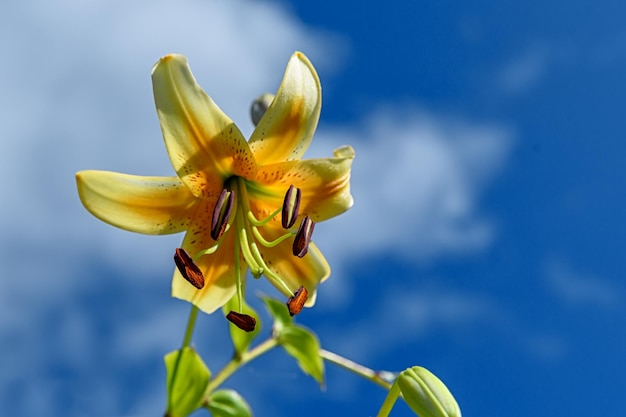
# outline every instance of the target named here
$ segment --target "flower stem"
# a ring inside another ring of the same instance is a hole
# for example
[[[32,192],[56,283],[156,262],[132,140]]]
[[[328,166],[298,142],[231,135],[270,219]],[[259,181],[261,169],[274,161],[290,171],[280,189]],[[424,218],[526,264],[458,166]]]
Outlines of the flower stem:
[[[278,345],[278,342],[276,338],[271,337],[248,351],[244,352],[240,355],[235,355],[211,380],[206,391],[206,397],[210,394],[235,372],[240,368],[249,362],[266,352]]]
[[[394,375],[386,371],[378,372],[357,363],[339,355],[324,349],[320,349],[320,356],[327,361],[354,373],[388,390],[393,386],[389,383],[387,379],[393,379]]]
[[[182,348],[189,346],[191,342],[191,339],[195,325],[196,319],[199,311],[198,306],[192,305],[183,341]]]
[[[194,305],[192,305],[183,341],[181,348],[178,353],[172,374],[171,387],[168,387],[168,404],[171,404],[171,396],[174,390],[174,386],[176,382],[177,375],[184,348],[190,345],[193,332],[195,324],[199,309]]]
[[[389,392],[386,397],[376,417],[388,417],[396,401],[400,395],[400,389],[397,384],[394,383],[391,387]]]

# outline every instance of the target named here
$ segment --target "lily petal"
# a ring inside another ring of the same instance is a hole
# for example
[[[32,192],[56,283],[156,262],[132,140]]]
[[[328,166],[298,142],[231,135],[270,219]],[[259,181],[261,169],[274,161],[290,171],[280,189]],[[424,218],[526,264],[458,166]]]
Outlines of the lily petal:
[[[99,171],[89,170],[76,173],[76,179],[79,196],[86,209],[96,217],[110,224],[123,229],[139,233],[160,235],[180,232],[187,228],[194,210],[194,206],[198,201],[177,177],[153,177],[137,176],[107,171]]]
[[[316,71],[306,56],[299,51],[292,55],[288,64],[281,84],[275,98],[251,136],[249,143],[258,164],[263,165],[289,160],[300,159],[307,149],[317,126],[321,108],[321,85]]]
[[[300,204],[300,215],[309,215],[314,221],[319,222],[334,217],[348,210],[353,204],[353,200],[350,190],[350,179],[351,167],[354,157],[354,151],[351,147],[347,146],[334,151],[334,158],[315,159],[282,163],[259,167],[256,181],[249,186],[249,195],[254,198],[255,213],[261,218],[272,212],[277,207],[281,205],[286,191],[290,185],[302,189],[302,196]]]
[[[231,232],[224,235],[216,252],[201,257],[194,262],[201,270],[205,278],[204,288],[198,290],[183,278],[179,271],[175,269],[172,284],[172,296],[188,301],[195,305],[208,314],[212,313],[226,303],[236,293],[236,280],[234,254],[235,233]],[[193,257],[201,250],[206,249],[215,243],[209,236],[211,219],[210,215],[212,208],[211,203],[203,201],[196,212],[183,241],[182,247]],[[245,276],[247,266],[243,260],[239,261],[241,277]]]
[[[309,307],[315,305],[317,286],[326,280],[330,275],[330,267],[325,258],[321,252],[314,243],[310,243],[308,253],[302,258],[298,258],[292,254],[293,237],[272,248],[261,247],[261,252],[268,267],[270,268],[281,277],[292,291],[296,291],[300,286],[304,286],[309,292],[309,297],[304,306]],[[287,293],[279,286],[275,287],[284,295],[288,297],[292,295]]]
[[[240,131],[230,118],[226,116],[197,83],[184,56],[172,54],[161,58],[152,69],[153,89],[157,112],[168,153],[172,164],[177,174],[195,196],[213,197],[221,191],[223,180],[232,175],[250,177],[254,175],[256,167],[255,160],[245,139]]]

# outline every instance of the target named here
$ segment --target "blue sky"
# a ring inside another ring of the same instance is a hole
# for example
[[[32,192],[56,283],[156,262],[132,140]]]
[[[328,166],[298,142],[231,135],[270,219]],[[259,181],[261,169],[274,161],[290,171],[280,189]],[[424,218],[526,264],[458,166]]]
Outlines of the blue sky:
[[[300,322],[316,330],[324,346],[377,369],[399,370],[412,365],[424,365],[443,379],[455,395],[465,416],[596,415],[612,413],[621,406],[626,341],[624,301],[626,194],[624,190],[626,67],[626,7],[620,2],[428,2],[352,3],[267,1],[91,2],[29,0],[0,4],[0,44],[5,57],[0,68],[0,103],[4,150],[0,156],[4,196],[0,209],[0,258],[6,269],[0,280],[0,414],[18,416],[160,416],[164,406],[163,355],[180,345],[189,305],[169,297],[172,254],[183,236],[151,237],[122,232],[91,217],[78,202],[73,175],[80,169],[104,169],[144,175],[171,175],[152,100],[150,69],[159,56],[172,52],[185,53],[200,84],[247,135],[252,129],[247,113],[251,98],[276,88],[293,50],[305,51],[318,70],[325,94],[320,127],[307,156],[326,156],[345,143],[357,151],[353,172],[354,209],[316,228],[315,239],[333,267],[333,277],[321,287],[317,307],[300,315]],[[240,389],[259,416],[285,414],[285,407],[301,407],[301,416],[325,414],[375,415],[385,392],[329,365],[326,391],[321,393],[312,380],[301,375],[292,360],[277,350],[241,371],[229,385]],[[231,355],[223,318],[202,316],[193,341],[214,371]],[[275,294],[267,284],[254,282],[257,290]],[[392,415],[412,415],[402,405]]]

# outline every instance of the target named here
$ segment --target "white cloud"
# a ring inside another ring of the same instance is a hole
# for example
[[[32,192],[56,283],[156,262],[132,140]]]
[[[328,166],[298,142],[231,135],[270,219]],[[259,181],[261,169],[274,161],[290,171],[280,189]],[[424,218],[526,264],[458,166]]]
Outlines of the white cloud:
[[[357,322],[330,338],[336,351],[366,363],[374,363],[376,358],[399,346],[406,346],[426,336],[434,327],[451,333],[460,328],[478,323],[486,324],[493,321],[493,317],[499,317],[500,307],[484,296],[477,294],[470,294],[439,289],[416,288],[408,284],[401,288],[385,289],[381,295],[377,305],[371,307],[364,311]],[[377,337],[371,336],[374,331]]]
[[[0,400],[3,415],[120,415],[130,412],[151,416],[163,410],[162,379],[137,385],[132,397],[122,389],[123,372],[155,359],[159,367],[164,346],[180,343],[185,323],[180,309],[188,306],[167,299],[171,266],[171,250],[181,239],[180,235],[158,238],[128,234],[90,218],[78,202],[73,177],[77,170],[91,168],[155,175],[171,173],[154,110],[149,71],[159,56],[172,52],[186,53],[198,80],[235,121],[248,122],[247,105],[254,96],[277,87],[289,55],[297,48],[307,53],[321,71],[334,69],[333,57],[344,45],[340,38],[308,28],[279,4],[235,0],[227,2],[102,1],[88,3],[69,1],[54,2],[36,1],[1,3],[0,14],[4,17],[0,35],[4,63],[0,68],[0,112],[3,124],[3,151],[0,157],[0,173],[5,178],[0,216],[0,261],[6,270],[0,283],[0,335],[12,343],[1,346]],[[138,311],[138,303],[149,303],[157,312]],[[120,272],[133,276],[132,282],[121,283]],[[162,289],[162,300],[145,287]],[[96,303],[111,302],[96,309],[86,299]],[[107,293],[125,285],[118,296]],[[158,307],[165,299],[169,306]]]
[[[496,82],[502,92],[509,94],[518,94],[526,91],[537,83],[545,74],[548,69],[552,57],[550,51],[545,44],[541,46],[534,46],[529,48],[523,53],[515,57],[505,64],[498,75]]]
[[[172,267],[171,250],[182,236],[155,237],[136,235],[115,229],[92,218],[78,202],[73,177],[77,170],[91,168],[150,175],[171,174],[153,107],[149,71],[158,57],[169,52],[185,52],[199,81],[228,115],[246,127],[249,99],[277,86],[289,56],[295,48],[305,51],[320,69],[331,69],[345,46],[340,37],[308,28],[277,3],[236,0],[225,2],[106,1],[85,3],[76,1],[49,2],[32,0],[25,2],[4,2],[0,14],[13,17],[0,27],[0,38],[5,64],[0,67],[0,112],[3,116],[3,152],[0,156],[0,173],[5,178],[0,216],[0,261],[8,268],[0,284],[0,333],[13,343],[0,349],[1,362],[0,393],[12,387],[28,386],[29,395],[13,399],[18,415],[71,414],[57,409],[59,398],[75,402],[76,414],[86,414],[94,404],[105,404],[104,414],[124,413],[115,377],[105,373],[79,393],[85,398],[72,398],[72,386],[54,385],[55,371],[78,373],[116,372],[105,363],[116,358],[131,366],[142,357],[151,358],[171,341],[170,333],[182,329],[179,303],[162,309],[147,318],[130,301],[108,295],[116,304],[101,317],[85,316],[90,311],[84,300],[116,285],[124,285],[124,293],[155,304],[163,301],[144,289],[158,284],[166,292]],[[442,254],[476,250],[490,244],[494,229],[478,208],[481,191],[506,157],[511,133],[501,127],[435,115],[410,107],[375,108],[355,126],[322,126],[311,153],[326,156],[337,146],[350,142],[357,150],[353,179],[355,208],[319,231],[318,236],[334,266],[384,250],[397,252],[408,259],[426,260]],[[126,400],[132,410],[154,410],[154,392],[162,386],[147,383],[141,400]],[[122,271],[135,277],[132,283],[123,283],[113,274]],[[106,347],[113,350],[103,359],[94,355]],[[438,310],[438,314],[454,319],[455,312]]]
[[[408,105],[376,109],[356,126],[333,127],[322,126],[310,153],[316,156],[329,155],[332,148],[344,144],[353,144],[356,150],[351,182],[355,205],[346,214],[316,228],[316,240],[323,250],[340,279],[332,280],[324,285],[333,287],[325,296],[349,293],[349,285],[342,269],[345,264],[383,252],[415,262],[431,261],[444,255],[476,252],[488,246],[494,238],[494,224],[479,210],[480,198],[485,187],[505,162],[512,144],[512,132],[502,126],[472,123],[456,117],[435,115]]]
[[[559,299],[569,304],[576,306],[593,306],[612,309],[617,307],[621,297],[621,291],[608,281],[600,277],[593,275],[577,271],[568,264],[561,261],[553,260],[546,266],[546,277],[549,288]]]

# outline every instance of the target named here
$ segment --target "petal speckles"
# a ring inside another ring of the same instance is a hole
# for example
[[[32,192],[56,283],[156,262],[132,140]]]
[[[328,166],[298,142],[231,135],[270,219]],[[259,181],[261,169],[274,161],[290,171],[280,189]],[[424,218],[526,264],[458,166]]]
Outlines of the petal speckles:
[[[82,171],[76,174],[77,185],[79,196],[84,206],[96,217],[108,223],[126,230],[147,234],[165,234],[181,232],[187,228],[197,200],[189,190],[181,182],[178,177],[152,177],[136,176],[106,171]]]
[[[161,58],[152,69],[153,92],[163,137],[176,177],[142,177],[103,171],[82,171],[77,174],[78,193],[85,207],[99,219],[124,229],[151,235],[186,231],[181,248],[176,250],[172,295],[192,303],[207,313],[212,313],[233,298],[239,302],[228,304],[242,308],[246,273],[249,268],[255,277],[263,275],[290,300],[287,305],[293,314],[315,303],[317,286],[330,276],[330,268],[320,250],[310,241],[314,224],[340,214],[352,205],[349,183],[354,151],[349,147],[340,148],[332,158],[301,160],[315,132],[321,110],[321,89],[318,75],[309,60],[300,51],[292,55],[276,96],[265,95],[255,114],[257,125],[248,143],[238,128],[219,108],[197,83],[184,56],[173,54]],[[240,311],[233,311],[230,318],[239,321],[242,328],[251,330],[253,318]]]
[[[157,62],[152,71],[153,89],[155,101],[163,135],[171,162],[177,174],[196,196],[212,196],[222,190],[215,186],[233,174],[246,177],[254,175],[256,163],[245,139],[235,124],[221,110],[196,82],[188,66],[187,59],[181,55],[169,55]]]

